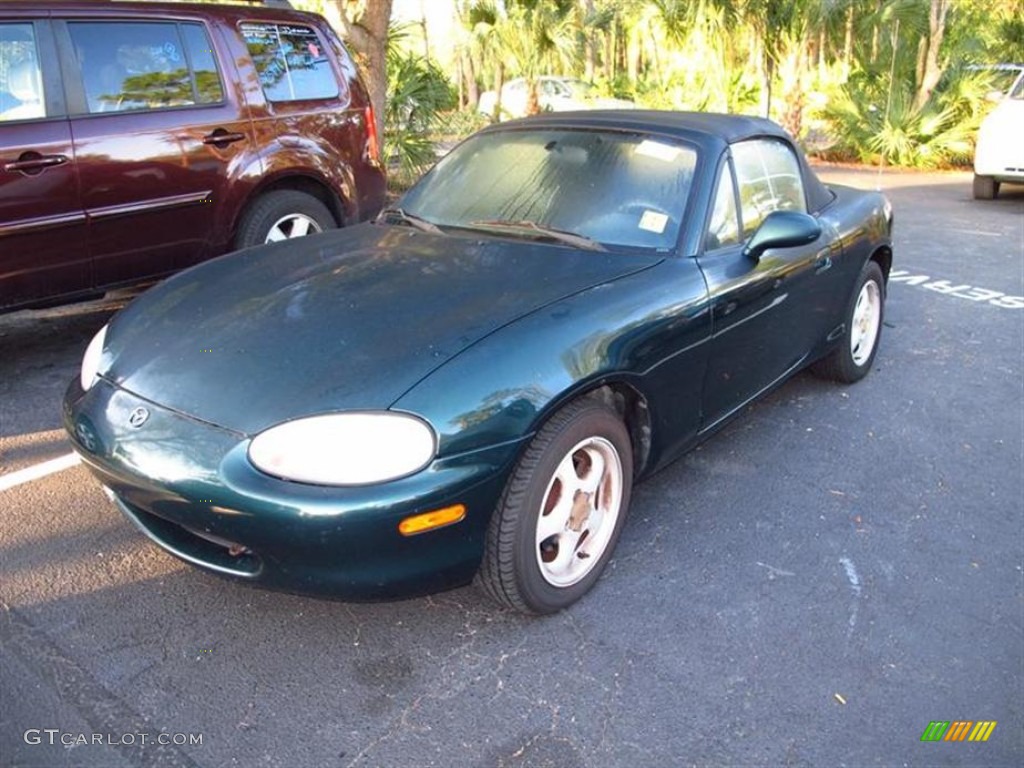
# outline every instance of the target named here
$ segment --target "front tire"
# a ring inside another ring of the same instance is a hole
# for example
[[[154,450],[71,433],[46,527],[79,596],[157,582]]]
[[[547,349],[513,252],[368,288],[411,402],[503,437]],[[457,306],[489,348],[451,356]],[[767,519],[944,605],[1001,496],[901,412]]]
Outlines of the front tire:
[[[868,261],[862,270],[849,304],[845,319],[845,331],[839,346],[815,365],[814,371],[823,377],[844,383],[853,383],[863,378],[870,370],[878,350],[884,314],[884,301],[885,291],[884,278],[880,267],[876,261]]]
[[[512,474],[491,521],[477,583],[497,602],[525,613],[550,615],[572,604],[593,587],[613,553],[629,507],[632,484],[633,461],[630,437],[617,412],[595,399],[586,398],[570,404],[554,415],[534,437]]]
[[[239,249],[318,233],[337,226],[337,221],[323,202],[308,194],[294,190],[277,190],[268,193],[256,200],[244,214],[235,239],[235,248]]]
[[[983,176],[975,174],[973,178],[973,185],[972,189],[974,199],[992,200],[997,196],[1000,184],[992,176]]]

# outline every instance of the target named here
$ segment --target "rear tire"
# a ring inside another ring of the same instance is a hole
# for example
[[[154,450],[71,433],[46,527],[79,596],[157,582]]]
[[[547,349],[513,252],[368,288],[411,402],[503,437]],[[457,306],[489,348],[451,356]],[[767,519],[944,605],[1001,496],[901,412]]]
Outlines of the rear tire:
[[[536,434],[511,475],[488,529],[485,552],[476,582],[496,602],[529,614],[552,614],[572,604],[593,587],[613,553],[629,508],[632,484],[633,461],[630,437],[619,415],[599,400],[587,398],[571,403],[553,416]]]
[[[983,176],[975,174],[973,180],[973,195],[974,199],[992,200],[998,195],[999,183],[992,176]]]
[[[845,317],[845,329],[840,345],[813,367],[815,373],[825,378],[844,383],[853,383],[863,378],[870,370],[878,350],[884,316],[885,285],[882,270],[876,261],[868,261],[865,265],[851,297]]]
[[[277,190],[265,194],[252,203],[243,216],[235,238],[235,248],[240,249],[256,245],[313,234],[337,227],[338,223],[326,205],[316,198],[306,193],[293,190]]]

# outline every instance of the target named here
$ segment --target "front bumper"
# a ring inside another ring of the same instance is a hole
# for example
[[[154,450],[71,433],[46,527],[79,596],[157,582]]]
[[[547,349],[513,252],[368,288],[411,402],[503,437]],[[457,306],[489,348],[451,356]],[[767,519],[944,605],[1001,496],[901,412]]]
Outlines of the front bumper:
[[[75,379],[65,395],[63,417],[74,448],[125,515],[159,546],[189,563],[220,574],[240,578],[268,588],[353,599],[389,599],[433,592],[469,583],[480,563],[488,523],[520,445],[512,443],[441,459],[414,476],[374,486],[341,488],[306,485],[279,480],[257,471],[246,458],[250,437],[171,411],[101,379],[86,393]],[[455,504],[465,504],[466,519],[453,525],[410,537],[399,534],[398,523],[406,517]],[[142,407],[149,415],[139,427],[131,426],[132,414]]]

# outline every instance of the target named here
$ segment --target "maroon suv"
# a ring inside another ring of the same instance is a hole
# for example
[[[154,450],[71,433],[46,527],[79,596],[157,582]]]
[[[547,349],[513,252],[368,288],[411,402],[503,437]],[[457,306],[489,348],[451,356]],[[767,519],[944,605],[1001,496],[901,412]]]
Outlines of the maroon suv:
[[[349,54],[322,17],[285,8],[194,4],[59,2],[0,2],[0,311],[75,299],[121,285],[153,279],[232,249],[298,236],[367,219],[383,206],[385,188],[372,107]]]

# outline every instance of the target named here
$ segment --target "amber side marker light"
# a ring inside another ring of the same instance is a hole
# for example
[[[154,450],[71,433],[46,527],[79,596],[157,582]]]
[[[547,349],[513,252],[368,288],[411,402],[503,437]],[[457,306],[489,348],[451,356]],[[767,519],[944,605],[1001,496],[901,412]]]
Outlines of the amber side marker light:
[[[401,534],[405,536],[410,536],[422,533],[459,522],[465,518],[465,505],[458,504],[437,510],[408,517],[401,521],[398,527]]]

